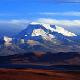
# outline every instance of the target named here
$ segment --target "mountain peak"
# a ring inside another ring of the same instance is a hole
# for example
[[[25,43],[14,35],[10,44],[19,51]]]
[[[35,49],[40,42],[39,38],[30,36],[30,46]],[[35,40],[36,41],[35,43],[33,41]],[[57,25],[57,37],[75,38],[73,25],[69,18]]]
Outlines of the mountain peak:
[[[74,36],[78,36],[76,34],[64,29],[64,28],[56,25],[46,24],[44,23],[32,22],[31,25],[41,25],[46,29],[51,31],[52,32],[57,32],[65,36],[70,36],[68,37]]]
[[[33,25],[40,24],[42,23],[36,22],[31,22],[30,24]]]
[[[69,44],[71,38],[71,43],[72,42],[74,42],[72,39],[74,36],[76,38],[77,35],[67,30],[62,27],[54,25],[41,23],[33,22],[27,26],[27,28],[22,31],[16,36],[18,36],[17,39],[19,36],[19,39],[30,40],[36,40],[41,42],[48,41],[53,43],[54,44],[60,43],[64,43],[68,42]]]
[[[76,34],[64,29],[64,28],[57,26],[56,27],[55,31],[64,35],[65,36],[78,36]]]

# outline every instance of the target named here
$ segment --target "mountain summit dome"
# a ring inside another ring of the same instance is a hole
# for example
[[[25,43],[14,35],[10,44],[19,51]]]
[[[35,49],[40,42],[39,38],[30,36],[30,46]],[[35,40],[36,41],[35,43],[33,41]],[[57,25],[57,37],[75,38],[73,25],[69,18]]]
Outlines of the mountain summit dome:
[[[47,24],[35,22],[33,22],[29,25],[41,25],[48,30],[50,30],[52,32],[56,32],[60,33],[65,36],[77,36],[77,35],[67,30],[66,30],[63,28],[59,26]]]

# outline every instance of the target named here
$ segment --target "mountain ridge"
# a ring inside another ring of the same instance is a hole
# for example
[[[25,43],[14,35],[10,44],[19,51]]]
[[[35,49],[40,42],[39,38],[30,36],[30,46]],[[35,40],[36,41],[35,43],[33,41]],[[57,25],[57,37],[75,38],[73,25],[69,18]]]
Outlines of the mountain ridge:
[[[30,24],[23,30],[14,37],[10,38],[11,37],[4,36],[3,39],[4,42],[1,47],[2,47],[1,50],[3,52],[0,52],[1,54],[5,55],[6,52],[7,55],[6,50],[9,52],[12,52],[13,55],[13,53],[18,54],[20,51],[23,52],[37,51],[48,52],[56,53],[61,52],[80,52],[80,43],[79,39],[80,41],[80,36],[79,36],[64,29],[60,27],[59,28],[58,30],[56,30],[56,25],[45,25],[37,23],[38,24],[32,23]],[[66,31],[64,32],[69,33],[68,36],[63,35],[65,34],[59,33],[62,31]],[[59,29],[62,30],[59,32],[56,32],[60,30]],[[13,51],[17,50],[16,51],[16,52]],[[8,49],[9,48],[11,49]],[[5,52],[4,51],[5,49]]]

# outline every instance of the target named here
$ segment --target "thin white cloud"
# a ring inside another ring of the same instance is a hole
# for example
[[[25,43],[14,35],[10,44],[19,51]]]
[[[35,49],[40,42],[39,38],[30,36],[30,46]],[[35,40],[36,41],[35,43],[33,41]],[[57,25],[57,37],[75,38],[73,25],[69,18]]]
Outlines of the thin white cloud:
[[[8,23],[16,24],[20,24],[18,25],[25,24],[29,23],[29,20],[14,20],[16,19],[12,20]]]
[[[62,20],[52,19],[40,18],[37,20],[37,22],[42,23],[53,24],[58,25],[71,26],[76,26],[80,27],[80,20]]]
[[[27,20],[22,19],[20,20],[14,19],[10,20],[0,20],[0,24],[13,24],[17,25],[26,24],[30,22],[31,21]]]
[[[57,25],[70,26],[71,27],[72,26],[76,26],[80,27],[80,20],[60,20],[56,19],[42,18],[38,18],[40,19],[36,19],[35,21],[41,23],[52,24]],[[15,27],[20,27],[21,26],[25,27],[26,26],[30,23],[32,22],[29,20],[22,19],[20,20],[14,19],[12,20],[0,20],[0,25],[4,25],[3,24],[7,26],[7,25],[11,25]]]
[[[14,29],[18,29],[18,30],[26,28],[27,26],[30,22],[29,20],[20,20],[14,19],[12,20],[0,20],[0,27],[1,29],[4,25],[5,28],[9,27],[13,29],[14,27]]]
[[[54,16],[56,15],[61,16],[80,16],[80,12],[76,12],[72,11],[70,12],[42,12],[39,14],[43,15]]]

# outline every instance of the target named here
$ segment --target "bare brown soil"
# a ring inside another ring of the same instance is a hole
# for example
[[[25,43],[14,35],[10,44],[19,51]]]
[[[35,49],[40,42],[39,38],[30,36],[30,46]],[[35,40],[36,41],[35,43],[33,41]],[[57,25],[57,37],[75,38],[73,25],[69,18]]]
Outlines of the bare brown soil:
[[[38,69],[40,70],[36,69],[0,69],[0,80],[80,80],[80,72],[72,72],[60,71],[46,70],[42,70]]]

